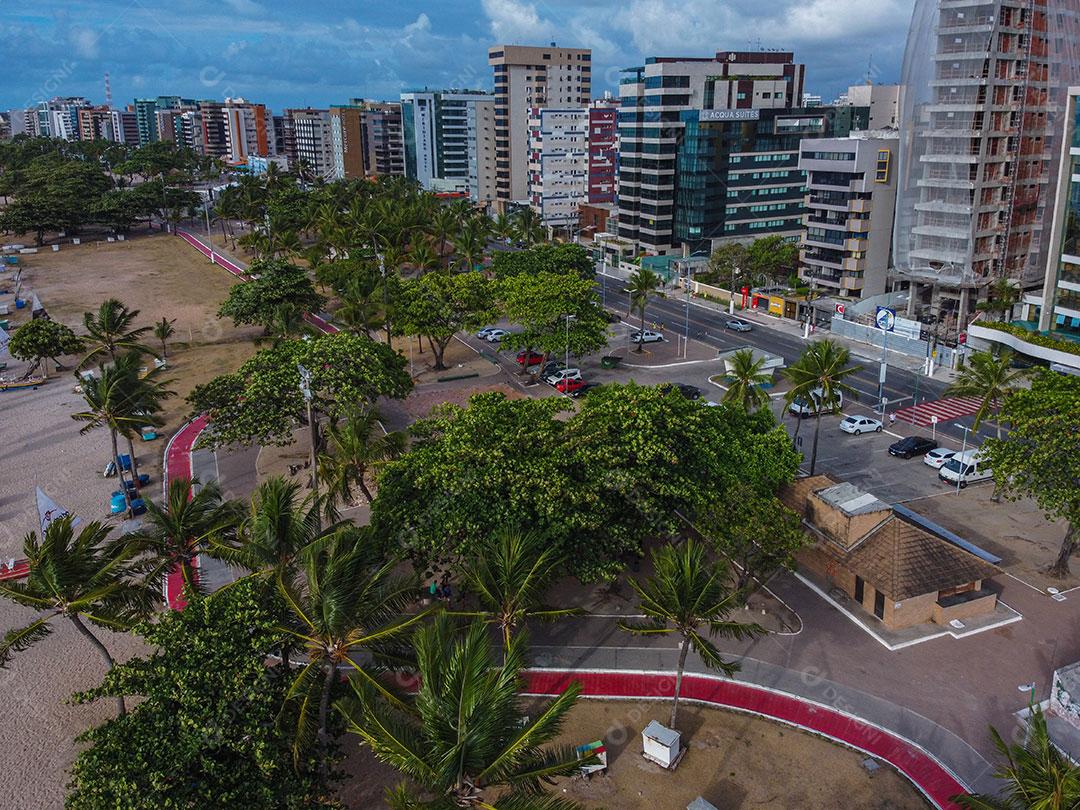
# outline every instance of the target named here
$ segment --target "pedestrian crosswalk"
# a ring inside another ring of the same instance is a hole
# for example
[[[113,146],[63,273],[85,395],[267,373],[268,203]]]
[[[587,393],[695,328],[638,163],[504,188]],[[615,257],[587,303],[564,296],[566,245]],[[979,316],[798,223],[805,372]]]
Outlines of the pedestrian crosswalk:
[[[896,410],[897,419],[922,427],[930,426],[934,422],[933,416],[940,422],[971,415],[977,412],[981,404],[981,399],[974,397],[956,397],[936,400],[906,407]]]

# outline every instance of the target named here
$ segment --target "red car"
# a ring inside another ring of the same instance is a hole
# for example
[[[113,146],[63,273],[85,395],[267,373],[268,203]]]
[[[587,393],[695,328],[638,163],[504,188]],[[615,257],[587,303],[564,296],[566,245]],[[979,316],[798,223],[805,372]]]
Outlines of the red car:
[[[584,387],[586,384],[584,380],[579,377],[577,378],[568,378],[560,381],[555,384],[554,388],[562,394],[572,395]]]
[[[543,363],[544,355],[533,352],[527,353],[524,349],[517,352],[516,361],[519,365],[526,366],[534,366]]]

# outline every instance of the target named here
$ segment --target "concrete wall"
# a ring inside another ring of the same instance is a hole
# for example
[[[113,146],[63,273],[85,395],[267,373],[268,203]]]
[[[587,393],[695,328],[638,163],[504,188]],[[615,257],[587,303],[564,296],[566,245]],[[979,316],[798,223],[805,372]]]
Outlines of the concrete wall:
[[[997,594],[989,593],[983,597],[964,602],[945,608],[935,605],[933,621],[939,624],[946,624],[955,619],[962,621],[974,617],[992,613],[997,603]]]
[[[884,332],[876,327],[861,324],[836,316],[831,320],[831,331],[836,335],[872,345],[881,348],[883,341]],[[891,332],[887,339],[887,347],[890,352],[896,352],[907,356],[925,358],[928,353],[928,345],[927,341],[908,338]],[[943,365],[950,368],[954,368],[956,351],[950,347],[938,343],[935,365],[939,367]]]
[[[848,548],[891,514],[890,508],[857,515],[848,515],[841,510],[827,503],[816,494],[811,494],[807,503],[806,517],[811,524]]]

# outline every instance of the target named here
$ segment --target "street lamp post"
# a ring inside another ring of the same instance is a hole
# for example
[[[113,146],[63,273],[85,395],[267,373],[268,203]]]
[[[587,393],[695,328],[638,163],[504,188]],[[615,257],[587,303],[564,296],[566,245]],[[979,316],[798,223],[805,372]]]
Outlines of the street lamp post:
[[[299,388],[305,402],[307,419],[309,424],[310,444],[311,487],[318,498],[317,464],[317,427],[313,418],[312,403],[313,397],[311,387],[312,376],[310,371],[301,364],[296,364],[300,377]]]
[[[683,280],[685,305],[684,322],[684,357],[688,357],[689,325],[690,282],[690,267],[687,263],[686,274]]]
[[[215,256],[212,241],[212,235],[209,216],[209,197],[208,195],[204,202],[204,211],[207,234],[207,242],[210,252],[210,260],[212,264],[215,264]]]
[[[576,315],[568,314],[564,316],[566,323],[566,336],[565,359],[565,367],[569,369],[569,329],[570,321],[576,319]]]
[[[964,432],[961,454],[962,458],[966,451],[966,446],[969,429],[968,427],[960,423],[954,423],[954,426],[963,430]],[[961,487],[963,472],[962,466],[957,475],[956,494],[959,495]]]

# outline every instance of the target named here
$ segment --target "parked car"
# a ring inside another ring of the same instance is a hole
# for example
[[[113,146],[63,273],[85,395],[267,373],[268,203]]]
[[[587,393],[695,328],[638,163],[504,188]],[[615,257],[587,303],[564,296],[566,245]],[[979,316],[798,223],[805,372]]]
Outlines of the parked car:
[[[544,381],[553,386],[561,381],[569,379],[581,379],[581,374],[579,369],[575,368],[565,368],[544,377]]]
[[[533,352],[528,352],[524,349],[517,352],[516,361],[520,366],[532,366],[540,364],[544,361],[544,356],[545,355]]]
[[[549,360],[538,373],[540,377],[545,378],[567,367],[563,361],[558,360]]]
[[[566,378],[558,381],[554,386],[556,390],[563,394],[576,396],[579,391],[586,386],[585,382],[580,376],[575,378]]]
[[[888,452],[894,456],[906,459],[910,459],[916,455],[924,455],[937,447],[937,442],[927,437],[919,436],[908,436],[894,443],[888,448]]]
[[[939,447],[932,450],[925,455],[923,461],[927,465],[935,469],[939,469],[946,463],[955,456],[957,451],[951,450],[947,448]]]
[[[487,332],[483,339],[493,343],[501,342],[503,339],[511,334],[508,330],[497,328]]]
[[[941,467],[938,472],[939,479],[947,483],[954,484],[958,483],[962,489],[969,484],[991,478],[993,474],[980,450],[975,449],[956,454]]]
[[[634,343],[644,343],[661,342],[665,339],[662,334],[658,332],[647,330],[643,331],[636,330],[630,334],[630,341]]]
[[[726,320],[725,325],[725,329],[741,332],[748,332],[752,331],[752,325],[747,321],[737,318],[731,318]]]
[[[815,415],[817,411],[817,406],[820,405],[823,392],[821,388],[816,388],[811,393],[812,403],[803,397],[796,397],[789,406],[789,412],[800,417],[807,417]],[[842,391],[836,391],[834,406],[831,410],[832,413],[838,413],[843,406],[844,399]],[[823,409],[823,413],[830,411]]]
[[[883,428],[882,421],[864,416],[846,416],[840,423],[840,428],[842,431],[856,435],[866,432],[880,432]]]
[[[476,333],[476,337],[480,339],[486,339],[489,333],[495,330],[497,328],[493,326],[488,326],[483,328]]]
[[[618,313],[610,311],[605,309],[603,312],[603,316],[607,323],[612,324],[621,322],[621,317]]]
[[[692,400],[696,400],[700,399],[702,393],[700,389],[692,385],[680,383],[663,383],[658,386],[665,393],[671,390],[676,390],[687,399]]]

